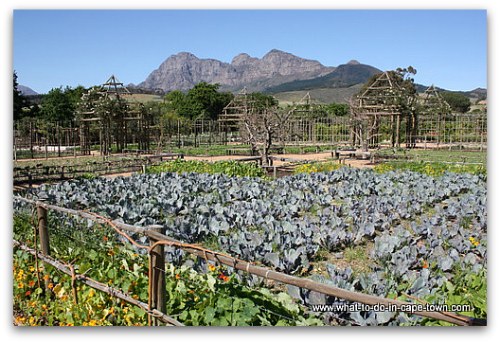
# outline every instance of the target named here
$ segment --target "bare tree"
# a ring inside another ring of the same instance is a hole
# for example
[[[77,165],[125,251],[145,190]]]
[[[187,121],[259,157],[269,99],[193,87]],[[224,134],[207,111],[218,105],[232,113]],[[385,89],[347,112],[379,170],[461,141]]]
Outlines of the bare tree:
[[[244,133],[243,137],[246,142],[251,145],[253,151],[259,154],[262,166],[268,166],[270,161],[270,150],[276,140],[277,142],[283,134],[283,130],[282,129],[286,127],[286,123],[292,114],[291,111],[281,111],[275,106],[260,109],[255,107],[251,108],[243,114],[242,119],[243,133]]]

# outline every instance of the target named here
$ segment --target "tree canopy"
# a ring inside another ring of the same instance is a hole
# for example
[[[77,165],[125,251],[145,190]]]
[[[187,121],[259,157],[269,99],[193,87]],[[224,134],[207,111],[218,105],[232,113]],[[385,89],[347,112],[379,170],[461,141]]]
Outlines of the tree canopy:
[[[469,111],[471,107],[471,103],[469,98],[462,94],[454,92],[444,92],[440,94],[444,99],[450,106],[452,110],[452,111],[460,113],[465,113]]]
[[[82,96],[86,89],[82,86],[79,86],[73,89],[67,86],[64,90],[60,87],[51,89],[48,94],[44,96],[41,103],[40,116],[51,121],[57,121],[63,124],[67,124],[75,118],[75,111]]]
[[[177,90],[170,92],[164,97],[167,102],[167,109],[177,114],[178,115],[192,119],[198,118],[211,119],[216,119],[226,105],[232,100],[233,96],[230,92],[218,92],[220,84],[210,84],[206,82],[201,82],[196,85],[186,93]]]
[[[14,70],[13,77],[13,114],[14,120],[18,120],[22,118],[23,116],[23,107],[26,106],[26,99],[18,89],[18,80],[17,82],[18,77],[16,72]]]

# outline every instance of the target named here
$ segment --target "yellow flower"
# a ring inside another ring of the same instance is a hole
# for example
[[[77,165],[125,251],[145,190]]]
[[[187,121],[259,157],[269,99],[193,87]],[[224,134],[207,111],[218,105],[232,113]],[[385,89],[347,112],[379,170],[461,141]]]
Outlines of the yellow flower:
[[[35,270],[36,269],[32,266],[30,266],[29,269],[30,272],[34,272]]]
[[[25,271],[21,270],[17,273],[16,280],[17,281],[19,281],[23,279],[24,277],[24,272]]]
[[[469,240],[473,246],[474,245],[476,247],[481,243],[474,237],[472,236],[468,238],[470,239]]]
[[[215,266],[211,264],[209,264],[208,267],[209,271],[215,271],[217,269],[216,266]]]

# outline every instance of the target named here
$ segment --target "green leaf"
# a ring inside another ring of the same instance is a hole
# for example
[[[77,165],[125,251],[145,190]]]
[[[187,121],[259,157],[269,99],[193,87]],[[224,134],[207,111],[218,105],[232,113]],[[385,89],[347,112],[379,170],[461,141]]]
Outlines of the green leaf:
[[[107,274],[108,278],[112,279],[113,280],[116,276],[116,271],[115,269],[111,269],[109,270],[108,270]]]
[[[184,294],[186,293],[186,286],[184,282],[185,281],[179,280],[177,284],[176,289],[179,293]]]
[[[214,320],[216,312],[214,308],[211,306],[209,306],[205,308],[205,313],[204,320],[206,324],[210,324]]]
[[[134,312],[137,316],[142,317],[146,314],[145,310],[144,310],[141,308],[136,306],[132,307],[134,308]]]
[[[192,325],[197,326],[199,325],[199,315],[197,311],[195,310],[191,310],[190,309],[189,314],[191,318]]]
[[[187,311],[183,311],[179,316],[179,320],[183,321],[187,321],[185,320],[188,318],[189,312]]]
[[[217,312],[219,312],[220,313],[231,309],[232,305],[232,301],[230,298],[222,297],[218,299],[216,303]]]
[[[216,282],[216,280],[211,274],[207,274],[207,284],[210,291],[215,292],[215,288],[214,286]]]
[[[97,259],[98,255],[96,251],[94,250],[90,250],[87,255],[89,259],[93,261]]]

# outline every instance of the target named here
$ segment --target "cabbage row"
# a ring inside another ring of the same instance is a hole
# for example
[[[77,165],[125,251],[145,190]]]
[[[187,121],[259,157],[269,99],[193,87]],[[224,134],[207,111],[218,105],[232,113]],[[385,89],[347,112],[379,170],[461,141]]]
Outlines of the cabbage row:
[[[241,259],[257,262],[290,274],[297,273],[309,275],[320,258],[320,252],[341,253],[345,248],[370,243],[373,247],[370,252],[370,273],[359,274],[327,264],[327,275],[311,275],[316,279],[336,286],[382,296],[396,294],[401,284],[407,284],[406,293],[422,299],[438,292],[447,281],[453,281],[453,270],[459,269],[477,273],[486,269],[486,235],[487,229],[486,176],[480,175],[446,173],[438,179],[409,171],[395,171],[381,174],[368,170],[343,168],[329,173],[300,174],[271,181],[248,177],[234,178],[219,174],[171,173],[134,175],[128,178],[81,180],[41,187],[29,196],[65,207],[89,210],[134,225],[160,224],[164,226],[167,235],[188,243],[206,243]],[[397,325],[415,320],[405,314],[369,313],[331,313],[324,315],[327,321],[362,325],[379,324]],[[289,287],[290,293],[307,305],[333,302],[337,300]],[[183,259],[183,251],[168,249],[168,260],[179,264]],[[15,211],[22,210],[23,204],[14,203]]]

